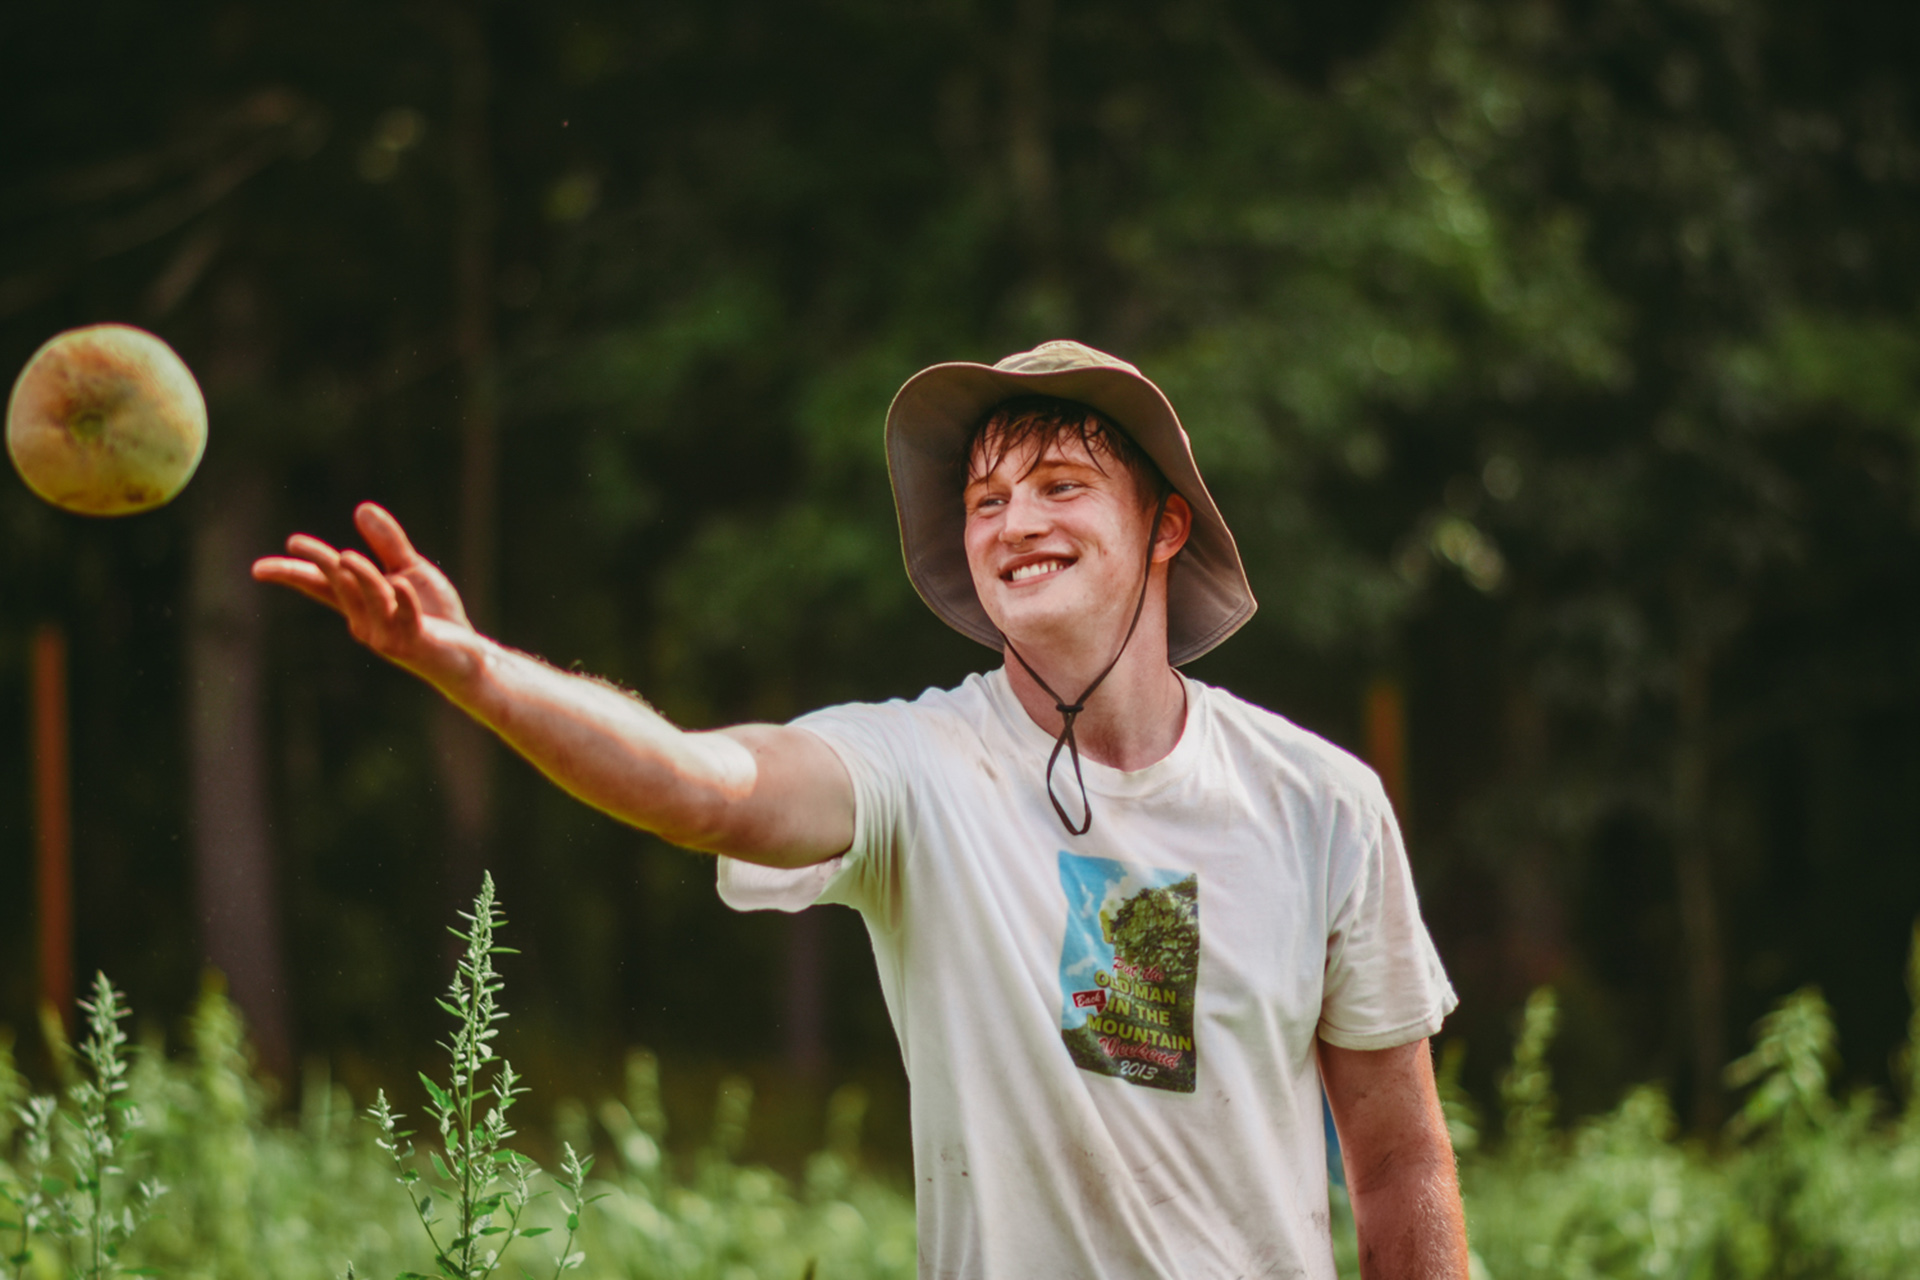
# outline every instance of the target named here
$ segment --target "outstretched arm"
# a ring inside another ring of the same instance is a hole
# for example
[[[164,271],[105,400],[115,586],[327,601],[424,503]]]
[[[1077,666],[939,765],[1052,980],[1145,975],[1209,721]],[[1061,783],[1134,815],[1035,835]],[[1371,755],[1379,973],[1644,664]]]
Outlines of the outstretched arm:
[[[1338,1133],[1356,1225],[1363,1280],[1468,1280],[1469,1260],[1464,1216],[1452,1147],[1438,1099],[1427,1039],[1391,1049],[1372,1051],[1342,1049],[1322,1041],[1319,1045],[1321,1074]]]
[[[255,579],[292,588],[343,614],[354,637],[368,648],[418,676],[499,736],[565,790],[597,809],[684,846],[775,865],[801,865],[830,858],[849,847],[853,832],[852,784],[837,757],[813,734],[783,726],[753,725],[706,733],[682,732],[639,699],[598,680],[564,672],[484,637],[473,628],[449,579],[414,549],[396,519],[375,504],[357,507],[354,522],[380,562],[302,534],[288,539],[286,556],[261,558],[252,568]]]

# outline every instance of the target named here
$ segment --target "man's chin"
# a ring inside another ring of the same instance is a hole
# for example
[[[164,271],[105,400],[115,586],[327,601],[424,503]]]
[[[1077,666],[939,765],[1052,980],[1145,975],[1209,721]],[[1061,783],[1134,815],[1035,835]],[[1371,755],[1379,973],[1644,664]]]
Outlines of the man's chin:
[[[1024,654],[1029,656],[1073,645],[1088,623],[1088,611],[1063,602],[1056,604],[1032,601],[1010,610],[989,610],[989,617],[1004,636]]]

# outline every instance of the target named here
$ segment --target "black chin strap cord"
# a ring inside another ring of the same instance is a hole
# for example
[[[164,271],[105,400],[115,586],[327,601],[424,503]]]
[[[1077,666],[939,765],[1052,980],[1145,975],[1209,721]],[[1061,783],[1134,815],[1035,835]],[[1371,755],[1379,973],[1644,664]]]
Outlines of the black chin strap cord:
[[[1074,702],[1068,703],[1042,678],[1017,650],[1009,638],[1003,637],[1007,649],[1045,693],[1054,700],[1056,709],[1063,717],[1063,726],[1049,757],[1045,777],[1048,797],[1068,833],[1074,836],[1084,835],[1091,828],[1092,816],[1090,799],[1085,785],[1075,731],[1077,717],[1082,713],[1088,700],[1116,666],[1137,628],[1150,584],[1153,553],[1161,523],[1171,495],[1163,493],[1157,505],[1147,545],[1141,590],[1127,631],[1115,655]],[[1068,752],[1082,801],[1083,820],[1077,828],[1054,791],[1052,779],[1057,761],[1063,749]]]

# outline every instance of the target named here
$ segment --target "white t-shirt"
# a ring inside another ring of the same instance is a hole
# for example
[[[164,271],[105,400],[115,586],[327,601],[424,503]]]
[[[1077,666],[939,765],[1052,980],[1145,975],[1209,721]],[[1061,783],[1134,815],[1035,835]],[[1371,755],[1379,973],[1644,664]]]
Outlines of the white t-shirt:
[[[1189,679],[1187,726],[1169,756],[1135,773],[1083,762],[1094,818],[1086,836],[1067,836],[1041,782],[1053,740],[1021,708],[1002,669],[912,701],[833,707],[799,719],[844,761],[855,790],[855,836],[848,854],[813,867],[785,871],[722,858],[719,892],[733,908],[798,910],[816,901],[849,904],[864,913],[910,1082],[921,1276],[960,1280],[1036,1277],[1333,1277],[1316,1037],[1352,1049],[1391,1048],[1435,1033],[1456,1001],[1421,919],[1398,829],[1377,778],[1359,761],[1281,717]],[[1076,815],[1079,797],[1063,754],[1055,787]]]

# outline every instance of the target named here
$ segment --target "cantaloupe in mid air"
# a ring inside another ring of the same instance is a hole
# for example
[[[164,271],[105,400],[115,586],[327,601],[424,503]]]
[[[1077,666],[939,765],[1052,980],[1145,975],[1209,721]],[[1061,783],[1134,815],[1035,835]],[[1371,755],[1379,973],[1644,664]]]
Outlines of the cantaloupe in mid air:
[[[201,392],[189,369],[165,342],[144,330],[120,324],[100,324],[61,333],[44,344],[29,361],[13,387],[7,410],[6,439],[9,455],[24,480],[37,496],[72,513],[101,516],[128,515],[161,506],[179,493],[198,467],[207,438],[207,411]]]

